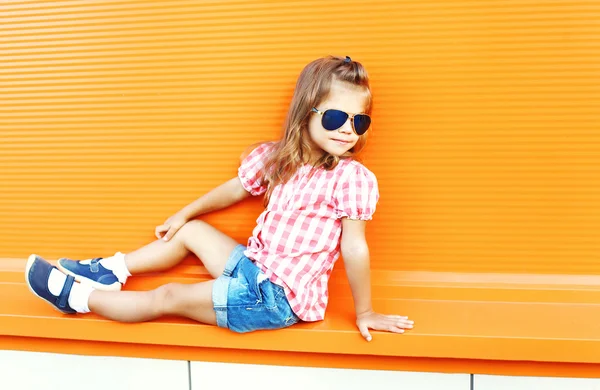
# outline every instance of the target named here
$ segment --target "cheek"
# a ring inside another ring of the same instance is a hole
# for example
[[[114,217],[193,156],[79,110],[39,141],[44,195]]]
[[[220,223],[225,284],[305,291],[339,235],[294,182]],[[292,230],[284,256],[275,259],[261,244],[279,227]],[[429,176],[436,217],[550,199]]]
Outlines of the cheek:
[[[314,115],[313,115],[309,121],[308,123],[309,129],[310,132],[314,134],[319,131],[323,130],[322,126],[321,125],[320,116]]]
[[[325,131],[322,127],[320,122],[320,118],[316,118],[312,117],[308,124],[308,132],[311,138],[314,139],[319,137],[320,133],[324,132]]]

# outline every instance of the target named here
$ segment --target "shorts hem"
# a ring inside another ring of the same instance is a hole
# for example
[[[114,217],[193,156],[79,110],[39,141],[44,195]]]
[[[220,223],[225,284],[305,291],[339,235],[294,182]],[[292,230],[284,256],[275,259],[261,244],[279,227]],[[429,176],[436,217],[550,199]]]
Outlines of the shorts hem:
[[[217,326],[224,328],[228,328],[227,296],[231,279],[230,277],[225,276],[221,276],[216,279],[213,285],[212,296],[213,304],[213,308],[216,314]]]
[[[244,257],[243,253],[246,248],[245,246],[240,244],[236,246],[230,254],[224,269],[223,274],[216,279],[213,285],[212,294],[213,308],[216,314],[217,326],[224,328],[229,328],[228,321],[228,293],[231,280],[231,276],[238,263]]]

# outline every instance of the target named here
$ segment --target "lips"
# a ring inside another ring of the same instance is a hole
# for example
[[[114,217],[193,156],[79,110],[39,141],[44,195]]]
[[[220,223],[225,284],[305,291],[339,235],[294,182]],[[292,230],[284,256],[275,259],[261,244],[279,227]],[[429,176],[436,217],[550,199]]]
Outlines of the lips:
[[[348,144],[352,142],[344,140],[338,139],[331,139],[331,140],[341,144]]]

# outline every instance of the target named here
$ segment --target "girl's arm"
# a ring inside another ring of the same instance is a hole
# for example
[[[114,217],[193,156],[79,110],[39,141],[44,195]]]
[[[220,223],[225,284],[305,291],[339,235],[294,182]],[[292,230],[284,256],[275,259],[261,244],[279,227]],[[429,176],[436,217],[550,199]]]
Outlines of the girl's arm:
[[[225,208],[238,202],[251,195],[243,187],[239,177],[235,177],[207,193],[188,205],[166,220],[163,224],[156,227],[155,234],[158,239],[169,241],[181,227],[193,218],[199,215]]]
[[[171,239],[179,229],[189,221],[199,215],[225,208],[238,202],[251,195],[243,186],[239,176],[237,176],[215,188],[191,203],[169,218],[163,224],[155,227],[155,234],[157,238],[167,241]],[[240,158],[240,164],[243,164],[244,160],[259,144],[254,144],[246,149]]]
[[[234,204],[252,195],[243,187],[238,175],[223,184],[217,187],[182,209],[179,213],[189,220],[199,215],[225,208]],[[240,157],[240,164],[243,164],[244,159],[255,149],[263,143],[255,143],[246,148]]]
[[[371,299],[370,264],[369,251],[365,235],[366,221],[342,218],[342,227],[341,250],[347,275],[352,292],[357,319],[356,323],[362,335],[368,342],[372,339],[368,329],[383,330],[398,333],[403,333],[405,328],[413,328],[413,322],[404,316],[378,314],[373,311]]]
[[[222,184],[183,208],[180,213],[188,219],[191,219],[199,215],[225,208],[234,204],[251,195],[245,190],[241,183],[240,179],[237,176]]]

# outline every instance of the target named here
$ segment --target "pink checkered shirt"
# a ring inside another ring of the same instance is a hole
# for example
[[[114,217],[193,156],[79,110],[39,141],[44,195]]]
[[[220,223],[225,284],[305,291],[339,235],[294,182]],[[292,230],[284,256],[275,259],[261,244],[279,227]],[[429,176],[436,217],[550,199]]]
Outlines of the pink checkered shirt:
[[[249,238],[245,255],[254,261],[272,282],[283,287],[292,309],[303,321],[316,321],[324,319],[328,298],[328,281],[336,261],[340,255],[341,219],[345,217],[353,219],[371,220],[379,197],[377,181],[375,175],[360,163],[350,159],[342,159],[333,171],[319,169],[309,178],[311,165],[303,165],[288,182],[274,188],[268,205],[258,218],[252,237]],[[238,171],[238,175],[245,189],[255,196],[263,194],[267,189],[262,181],[261,173],[264,166],[264,159],[273,148],[274,143],[265,143],[253,150],[243,161]]]

